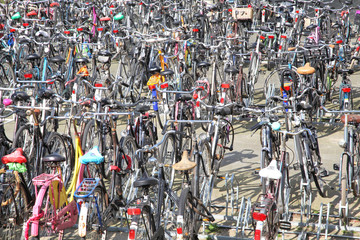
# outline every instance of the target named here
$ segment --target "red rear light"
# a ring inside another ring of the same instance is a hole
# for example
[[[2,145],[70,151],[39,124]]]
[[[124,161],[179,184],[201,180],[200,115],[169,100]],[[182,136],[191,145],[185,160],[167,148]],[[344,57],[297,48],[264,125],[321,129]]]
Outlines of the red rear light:
[[[232,9],[228,9],[228,12],[232,12]]]
[[[220,101],[221,104],[225,103],[224,102],[224,98],[221,98]]]
[[[104,86],[100,83],[97,83],[93,86],[97,87],[101,87]]]
[[[163,88],[161,89],[168,88],[168,83],[163,83],[163,85],[162,83],[160,87]]]
[[[342,88],[342,90],[344,93],[348,93],[351,92],[351,88]]]
[[[252,8],[252,5],[250,4],[249,3],[248,8]]]
[[[287,92],[288,91],[290,90],[290,86],[284,86],[284,88]]]
[[[50,4],[50,8],[51,7],[59,6],[59,3],[55,2],[54,2]]]
[[[265,39],[265,37],[261,35],[260,34],[260,39],[263,40]]]
[[[182,228],[180,227],[181,228],[177,228],[177,234],[182,234],[183,232]]]
[[[279,49],[280,50],[282,50],[282,46],[280,44]]]
[[[27,12],[27,16],[36,16],[37,14],[37,12],[36,11],[32,11],[28,13]]]
[[[338,40],[337,42],[336,40],[336,44],[340,44],[344,42],[342,40]]]
[[[70,34],[70,31],[66,30],[65,29],[64,34]]]
[[[193,29],[193,32],[199,32],[199,29]]]
[[[130,215],[140,215],[141,213],[141,209],[139,208],[128,208],[127,210],[127,214]]]
[[[135,230],[134,229],[130,229],[128,238],[131,240],[135,239]]]
[[[12,33],[16,31],[15,29],[10,29],[11,34]]]
[[[77,28],[77,31],[81,32],[82,30],[83,32],[83,28]]]
[[[114,8],[114,5],[111,5],[110,8]]]
[[[200,107],[200,101],[197,101],[196,103],[196,107]]]
[[[221,84],[221,88],[227,89],[230,88],[230,84]]]
[[[299,13],[299,10],[296,10],[296,13]]]
[[[99,28],[96,30],[100,31],[103,31],[103,28]]]
[[[356,49],[357,53],[360,49],[360,46],[359,45]]]
[[[75,94],[75,90],[74,91],[73,89],[72,94]]]
[[[273,35],[269,35],[268,38],[270,39],[274,39],[274,36]]]
[[[113,33],[118,33],[120,31],[118,30],[113,30]]]
[[[198,98],[198,94],[196,93],[193,94],[193,99],[197,100],[196,99]]]
[[[29,23],[23,23],[24,28],[25,27],[29,26]]]
[[[30,73],[28,74],[24,74],[24,78],[27,79],[28,79],[32,78],[32,74]]]
[[[288,36],[282,35],[281,34],[281,38],[286,39],[287,37]]]
[[[266,214],[257,212],[253,212],[253,216],[252,214],[254,220],[258,221],[262,221],[266,220],[267,217]]]

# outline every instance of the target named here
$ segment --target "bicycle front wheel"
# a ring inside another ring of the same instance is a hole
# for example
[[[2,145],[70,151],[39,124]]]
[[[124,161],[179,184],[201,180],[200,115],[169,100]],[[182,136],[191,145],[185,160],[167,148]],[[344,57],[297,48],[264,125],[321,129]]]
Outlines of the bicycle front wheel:
[[[341,192],[340,211],[341,221],[346,225],[348,217],[348,208],[347,203],[348,205],[348,193],[349,185],[348,180],[349,182],[349,176],[348,172],[349,168],[350,158],[347,154],[343,154],[342,158],[341,173]]]

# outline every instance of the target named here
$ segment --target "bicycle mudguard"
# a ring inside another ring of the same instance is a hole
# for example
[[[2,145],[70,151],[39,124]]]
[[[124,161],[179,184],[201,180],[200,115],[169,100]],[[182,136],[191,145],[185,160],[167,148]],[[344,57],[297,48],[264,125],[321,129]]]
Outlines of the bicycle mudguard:
[[[77,206],[75,200],[73,200],[59,212],[57,217],[55,227],[56,225],[56,231],[59,231],[64,230],[71,227],[77,222],[78,216],[78,211]]]

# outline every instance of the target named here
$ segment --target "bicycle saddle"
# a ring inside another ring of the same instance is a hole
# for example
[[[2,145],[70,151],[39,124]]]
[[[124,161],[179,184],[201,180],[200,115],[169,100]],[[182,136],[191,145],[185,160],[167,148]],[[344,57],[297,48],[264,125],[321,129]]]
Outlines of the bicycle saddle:
[[[184,151],[182,155],[182,158],[180,162],[175,163],[172,167],[175,170],[181,171],[185,171],[193,169],[197,165],[196,163],[189,160],[188,157],[188,151]]]
[[[337,22],[330,27],[335,29],[336,28],[341,28],[341,25]]]
[[[158,22],[162,20],[162,16],[160,15],[153,17],[153,20]]]
[[[49,89],[40,89],[38,95],[39,99],[49,99],[53,97],[55,93],[54,94],[53,90]]]
[[[263,178],[275,179],[277,180],[281,178],[281,173],[277,168],[277,161],[273,159],[267,167],[260,170],[259,175]]]
[[[271,32],[272,31],[269,27],[263,26],[261,26],[260,29],[261,31],[266,32]]]
[[[343,115],[340,120],[341,120],[341,122],[345,124],[345,121],[347,117],[347,121],[348,123],[359,124],[360,122],[360,115],[350,114],[348,115]]]
[[[18,92],[13,93],[11,97],[11,99],[14,101],[12,102],[22,101],[26,101],[30,99],[30,97],[26,92],[22,91],[18,91]]]
[[[53,57],[48,59],[50,61],[48,62],[57,63],[62,63],[66,61],[64,58],[58,55],[58,56]]]
[[[167,69],[165,70],[160,72],[160,75],[165,76],[170,76],[174,74],[174,71],[170,70],[172,69]]]
[[[231,67],[227,67],[225,70],[226,73],[236,74],[240,71],[234,66],[229,66]]]
[[[92,163],[99,164],[103,162],[104,162],[104,158],[99,151],[99,150],[98,146],[94,146],[93,148],[84,155],[79,158],[81,159],[79,159],[82,164],[87,164]]]
[[[148,187],[153,186],[157,184],[158,184],[158,180],[156,178],[150,177],[143,177],[138,180],[136,180],[133,184],[134,187]]]
[[[209,67],[211,64],[209,62],[203,61],[201,62],[197,65],[199,68],[204,67]]]
[[[100,21],[110,21],[111,20],[110,17],[104,17],[100,18]]]
[[[26,60],[35,60],[40,59],[40,56],[38,54],[34,53],[35,54],[31,54],[26,57]]]
[[[130,2],[126,2],[126,5],[132,7],[136,5],[136,2],[132,1],[128,1]]]
[[[89,15],[85,15],[80,18],[82,20],[80,21],[85,21],[89,19]]]
[[[107,50],[100,50],[98,53],[99,56],[112,56],[112,54]]]
[[[17,148],[13,153],[3,156],[2,159],[1,158],[3,164],[14,163],[21,163],[19,164],[25,163],[27,162],[26,158],[23,154],[23,150],[21,148]]]
[[[149,68],[149,72],[153,72],[152,73],[156,72],[160,72],[162,70],[161,67],[155,64],[152,64]]]
[[[20,39],[19,44],[23,45],[21,44],[27,44],[31,42],[29,39],[25,38],[21,38],[21,41]]]
[[[150,110],[150,106],[148,105],[137,105],[135,109],[136,112],[141,112],[139,113],[143,114],[148,111]]]
[[[75,63],[87,63],[90,61],[86,58],[77,58],[73,61],[75,61]]]
[[[66,160],[65,157],[57,153],[53,153],[53,154],[48,155],[42,158],[42,160],[43,162],[56,163],[64,162]]]
[[[29,12],[26,14],[29,18],[29,16],[35,16],[39,14],[34,10]]]
[[[224,107],[220,109],[217,109],[215,113],[215,114],[223,116],[226,116],[231,114],[231,109],[228,107]]]
[[[188,101],[192,100],[193,96],[190,94],[179,94],[176,100],[179,101]]]
[[[315,68],[311,67],[310,64],[311,63],[306,63],[303,67],[299,67],[297,70],[297,73],[304,75],[310,75],[314,73],[315,73]]]

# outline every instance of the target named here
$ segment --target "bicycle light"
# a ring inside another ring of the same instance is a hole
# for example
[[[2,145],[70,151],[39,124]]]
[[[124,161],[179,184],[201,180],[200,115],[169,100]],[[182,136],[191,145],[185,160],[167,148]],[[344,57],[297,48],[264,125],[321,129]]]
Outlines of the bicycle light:
[[[132,216],[133,215],[140,215],[141,213],[141,209],[139,208],[128,208],[127,210],[127,214]]]
[[[253,213],[252,215],[254,220],[259,221],[265,221],[267,217],[266,214],[258,212],[253,212]]]

